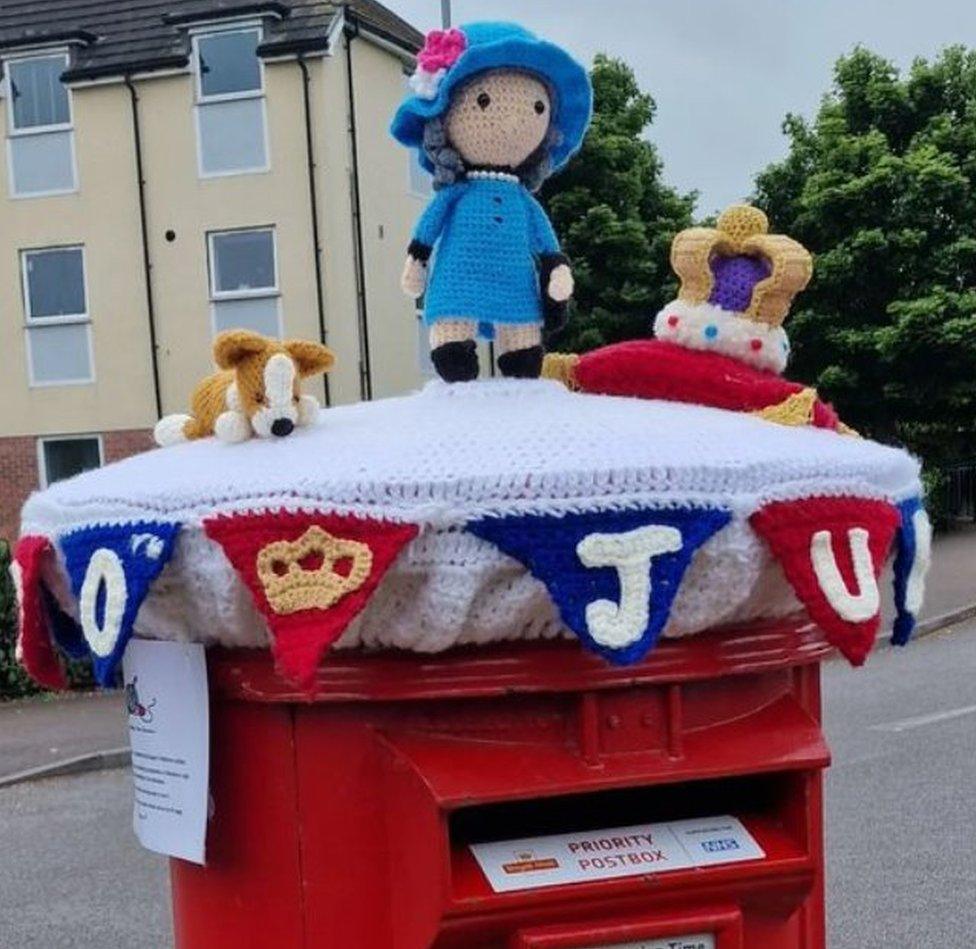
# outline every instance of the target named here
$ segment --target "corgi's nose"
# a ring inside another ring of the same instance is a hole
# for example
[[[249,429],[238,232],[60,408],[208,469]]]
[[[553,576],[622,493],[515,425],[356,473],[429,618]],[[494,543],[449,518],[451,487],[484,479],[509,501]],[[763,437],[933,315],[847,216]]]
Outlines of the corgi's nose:
[[[284,437],[290,434],[294,429],[294,424],[289,418],[279,418],[274,421],[271,427],[271,433],[275,436],[280,437]]]

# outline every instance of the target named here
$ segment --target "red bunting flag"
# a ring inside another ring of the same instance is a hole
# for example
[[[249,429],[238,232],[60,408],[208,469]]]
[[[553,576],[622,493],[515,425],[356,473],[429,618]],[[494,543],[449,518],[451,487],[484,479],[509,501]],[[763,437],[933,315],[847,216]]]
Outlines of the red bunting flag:
[[[880,595],[878,580],[900,520],[897,509],[889,503],[877,500],[847,497],[816,497],[806,499],[771,503],[752,515],[749,522],[769,545],[797,596],[830,641],[855,665],[863,664],[873,645],[880,623]]]
[[[17,590],[18,620],[17,657],[33,680],[40,685],[53,690],[66,689],[68,684],[65,673],[55,648],[43,600],[41,573],[44,558],[53,552],[50,540],[41,536],[24,536],[16,545],[11,570]]]
[[[268,622],[273,636],[273,652],[281,672],[309,691],[314,687],[315,674],[322,656],[364,607],[402,548],[418,534],[417,526],[347,515],[300,512],[266,513],[222,516],[204,521],[207,536],[218,542],[252,595],[256,606]]]

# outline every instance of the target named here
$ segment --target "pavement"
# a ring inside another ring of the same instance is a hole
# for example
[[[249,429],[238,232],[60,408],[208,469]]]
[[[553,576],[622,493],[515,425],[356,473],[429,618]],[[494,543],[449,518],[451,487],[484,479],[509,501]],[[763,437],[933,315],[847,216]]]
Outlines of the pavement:
[[[0,786],[59,770],[82,770],[119,762],[117,752],[128,748],[128,736],[120,692],[74,693],[63,696],[46,695],[0,704]]]

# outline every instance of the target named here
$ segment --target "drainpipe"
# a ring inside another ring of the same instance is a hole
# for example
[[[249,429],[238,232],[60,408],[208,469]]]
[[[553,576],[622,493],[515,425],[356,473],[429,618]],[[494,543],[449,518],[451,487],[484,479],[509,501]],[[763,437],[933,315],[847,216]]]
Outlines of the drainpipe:
[[[146,193],[142,149],[141,128],[139,108],[139,98],[130,75],[126,75],[124,81],[130,95],[139,202],[143,265],[151,354],[151,360],[155,405],[157,420],[163,416],[154,301],[148,231]]]
[[[361,399],[368,400],[372,398],[369,334],[362,222],[355,95],[353,83],[353,72],[351,48],[351,40],[359,35],[358,24],[347,23],[345,30],[345,49],[347,88],[348,130],[351,152],[351,198],[354,240],[360,351],[360,383]]]
[[[297,63],[302,74],[307,169],[309,192],[312,237],[315,277],[317,310],[320,342],[327,345],[327,331],[323,287],[322,258],[316,174],[310,96],[310,76],[307,63],[300,53],[297,58]],[[323,375],[325,403],[327,407],[331,404],[331,396],[329,376],[327,372]]]

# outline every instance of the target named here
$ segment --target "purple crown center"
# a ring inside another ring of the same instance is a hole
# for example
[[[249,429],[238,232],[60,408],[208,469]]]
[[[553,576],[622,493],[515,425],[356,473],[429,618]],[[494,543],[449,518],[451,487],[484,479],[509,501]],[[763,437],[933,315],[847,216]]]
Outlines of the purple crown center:
[[[744,255],[726,256],[716,255],[711,262],[714,283],[709,302],[718,306],[727,311],[740,312],[747,310],[751,303],[753,291],[757,283],[769,276],[771,269],[769,262],[762,258]]]

